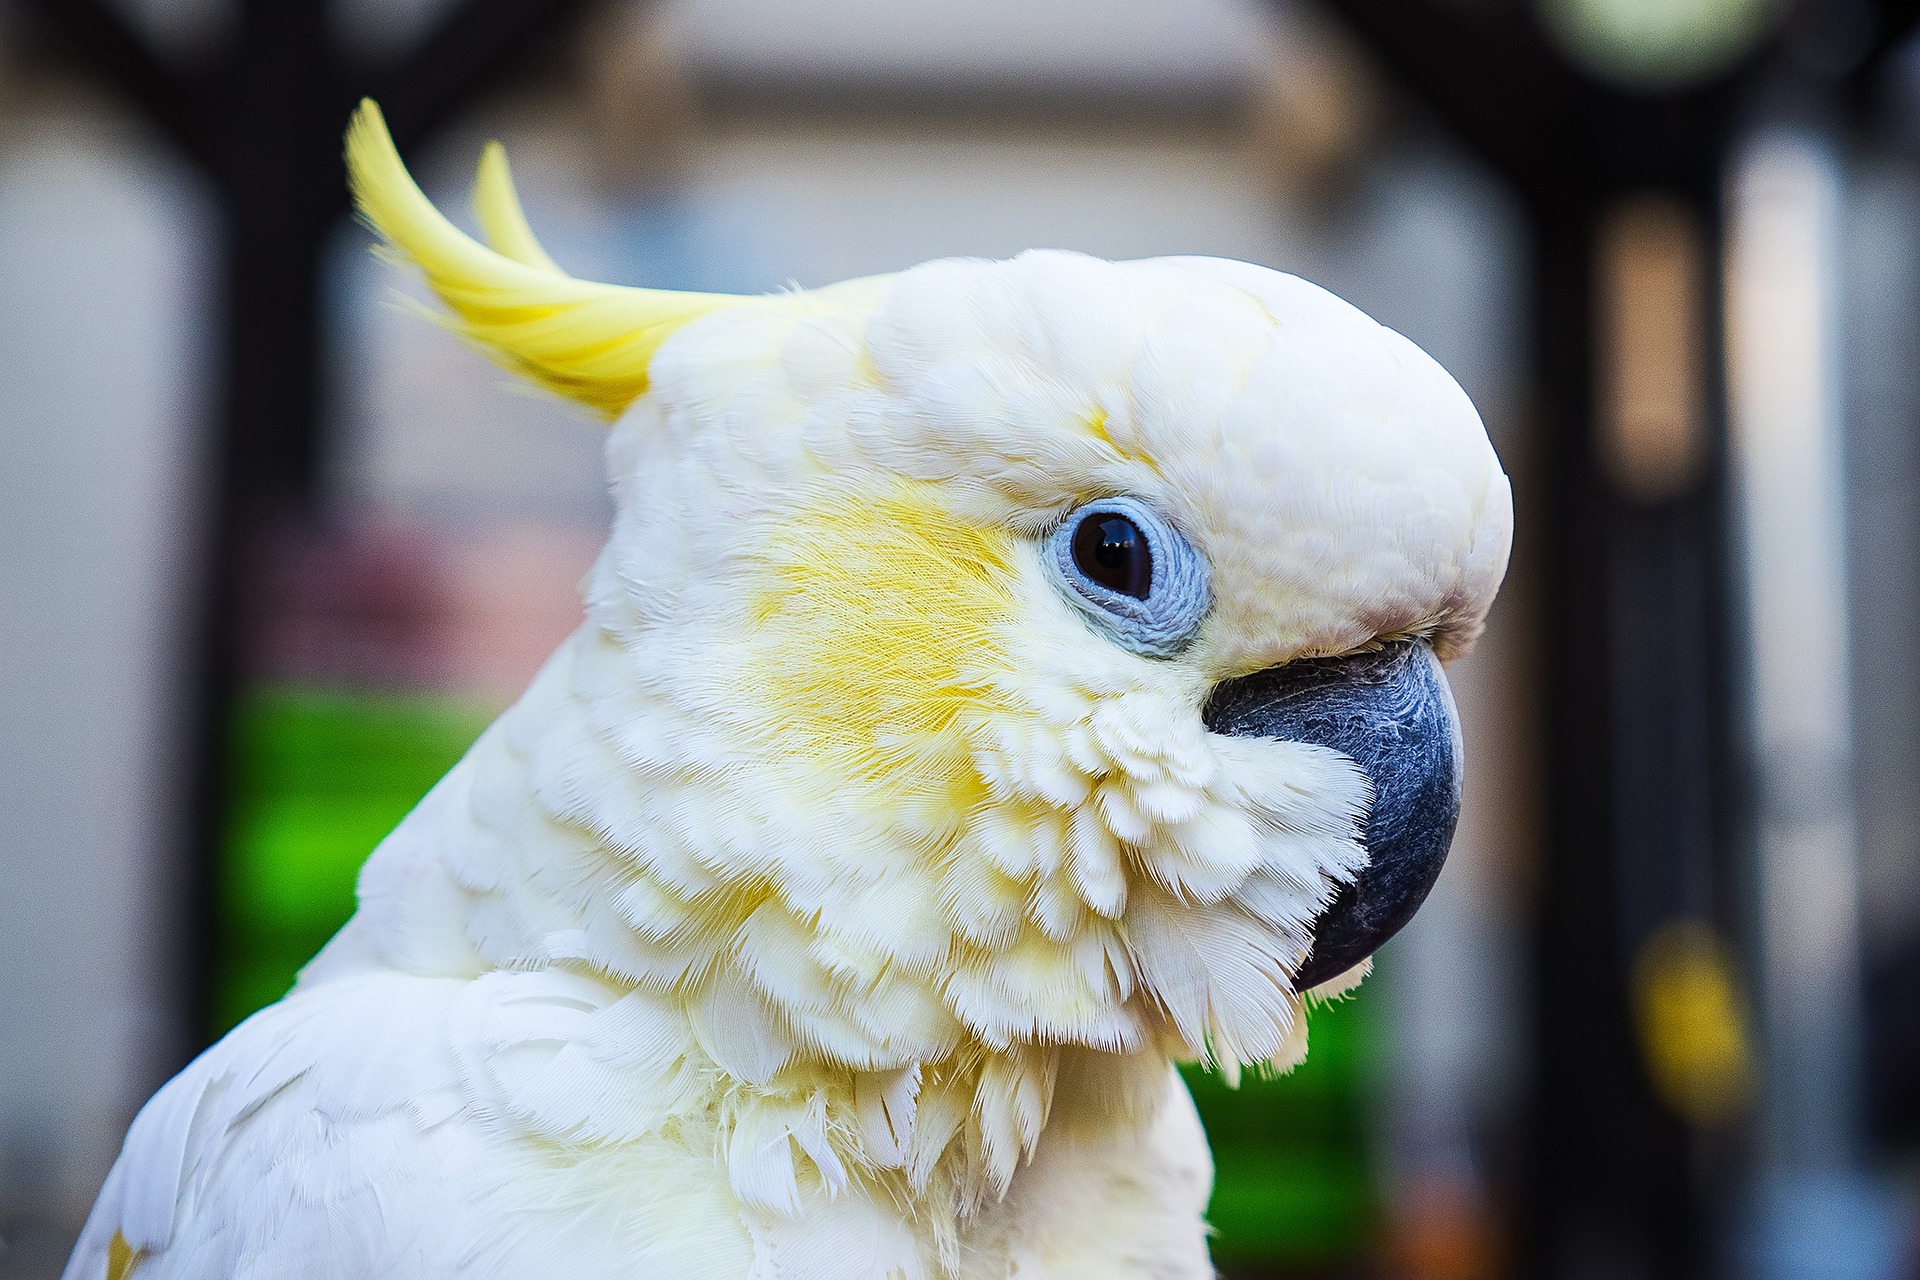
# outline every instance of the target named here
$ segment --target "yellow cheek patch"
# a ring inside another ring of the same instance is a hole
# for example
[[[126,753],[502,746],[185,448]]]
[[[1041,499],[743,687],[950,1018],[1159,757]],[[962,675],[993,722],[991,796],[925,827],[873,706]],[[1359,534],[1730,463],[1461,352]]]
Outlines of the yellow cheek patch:
[[[832,763],[837,774],[876,782],[900,800],[925,800],[938,809],[965,801],[977,786],[956,722],[964,710],[981,702],[981,673],[1004,667],[995,633],[1016,610],[1013,534],[1003,529],[964,522],[945,509],[931,486],[902,482],[886,491],[818,506],[779,526],[779,542],[765,552],[769,581],[754,599],[754,679],[781,747]]]

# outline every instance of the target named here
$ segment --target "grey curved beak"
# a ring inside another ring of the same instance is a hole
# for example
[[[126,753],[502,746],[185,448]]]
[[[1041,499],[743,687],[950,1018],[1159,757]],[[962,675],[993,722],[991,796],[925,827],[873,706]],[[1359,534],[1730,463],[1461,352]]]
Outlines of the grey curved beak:
[[[1318,743],[1346,754],[1369,776],[1375,795],[1362,839],[1370,855],[1369,865],[1339,892],[1315,923],[1313,948],[1293,982],[1302,991],[1335,977],[1365,959],[1405,924],[1425,899],[1443,865],[1459,815],[1462,755],[1457,711],[1439,662],[1424,642],[1398,642],[1373,652],[1332,659],[1305,659],[1221,683],[1214,690],[1202,715],[1208,728],[1216,733]]]

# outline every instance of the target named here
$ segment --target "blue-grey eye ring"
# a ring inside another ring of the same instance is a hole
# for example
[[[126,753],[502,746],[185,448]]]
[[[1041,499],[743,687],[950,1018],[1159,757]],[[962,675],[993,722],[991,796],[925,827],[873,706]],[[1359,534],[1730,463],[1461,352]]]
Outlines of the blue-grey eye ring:
[[[1048,540],[1048,558],[1067,599],[1101,630],[1128,651],[1162,658],[1180,652],[1190,641],[1211,606],[1208,564],[1179,531],[1150,507],[1136,498],[1118,496],[1091,501],[1070,513]]]

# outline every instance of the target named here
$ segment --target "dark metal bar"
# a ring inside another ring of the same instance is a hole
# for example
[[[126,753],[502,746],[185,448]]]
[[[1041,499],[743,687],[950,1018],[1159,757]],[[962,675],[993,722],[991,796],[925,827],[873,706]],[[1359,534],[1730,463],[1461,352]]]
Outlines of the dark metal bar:
[[[366,76],[367,91],[378,97],[397,143],[405,147],[439,128],[488,89],[526,68],[577,22],[595,0],[464,0],[447,13],[397,66]]]
[[[1672,500],[1644,506],[1613,493],[1595,464],[1593,406],[1593,221],[1589,218],[1541,224],[1535,280],[1537,405],[1544,508],[1555,515],[1539,531],[1547,567],[1543,634],[1549,636],[1547,841],[1535,924],[1534,1087],[1526,1161],[1524,1272],[1544,1276],[1576,1275],[1598,1258],[1613,1275],[1681,1278],[1702,1274],[1715,1189],[1697,1182],[1691,1134],[1651,1093],[1633,1013],[1629,979],[1640,948],[1662,924],[1681,916],[1714,920],[1718,801],[1711,612],[1720,494],[1710,481]]]
[[[28,0],[41,20],[64,37],[69,47],[118,92],[126,96],[183,151],[205,165],[201,87],[196,78],[175,73],[164,67],[126,25],[123,19],[100,0]]]

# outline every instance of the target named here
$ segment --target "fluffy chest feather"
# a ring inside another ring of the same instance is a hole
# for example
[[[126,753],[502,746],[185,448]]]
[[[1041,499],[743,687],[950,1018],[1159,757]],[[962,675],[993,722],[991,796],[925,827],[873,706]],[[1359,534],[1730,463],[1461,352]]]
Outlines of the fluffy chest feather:
[[[885,1171],[855,1164],[846,1135],[856,1100],[832,1083],[747,1097],[725,1080],[666,1006],[565,974],[533,973],[435,981],[377,973],[328,981],[256,1017],[162,1092],[138,1121],[67,1276],[96,1280],[115,1257],[144,1280],[206,1276],[343,1277],[737,1277],[741,1280],[848,1280],[852,1277],[1208,1276],[1200,1217],[1211,1175],[1197,1121],[1178,1079],[1157,1063],[1139,1062],[1140,1116],[1116,1124],[1104,1072],[1081,1063],[1061,1085],[1056,1141],[1016,1177],[1006,1196],[963,1221],[918,1206]],[[738,1194],[741,1179],[790,1183],[784,1207],[752,1202]]]

